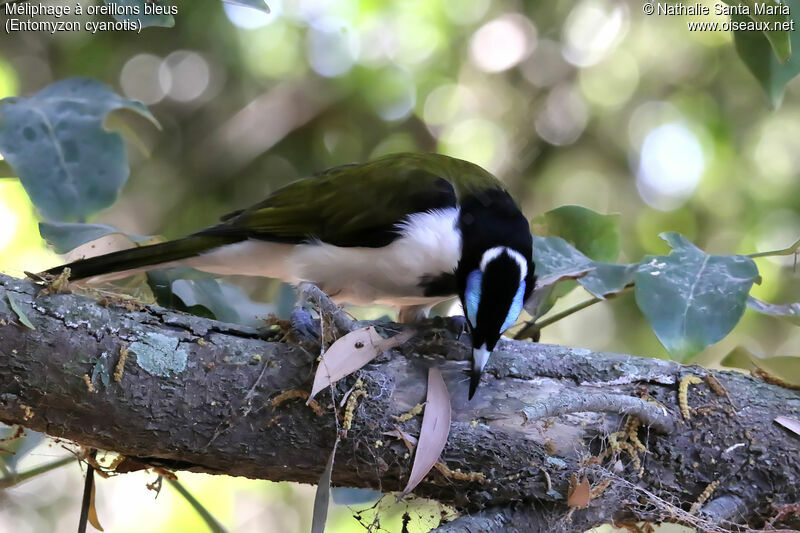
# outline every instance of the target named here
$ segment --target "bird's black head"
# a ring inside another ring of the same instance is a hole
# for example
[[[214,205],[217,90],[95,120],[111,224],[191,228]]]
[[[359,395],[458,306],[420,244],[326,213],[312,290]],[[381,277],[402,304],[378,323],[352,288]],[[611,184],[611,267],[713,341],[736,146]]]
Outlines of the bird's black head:
[[[507,247],[499,246],[487,250],[483,255],[479,267],[468,274],[463,299],[467,320],[470,327],[473,349],[473,363],[469,396],[470,400],[475,392],[482,372],[491,353],[495,348],[503,332],[515,323],[521,312],[526,296],[530,293],[527,281],[530,262],[518,252]]]
[[[527,220],[507,192],[500,189],[493,189],[464,199],[461,204],[459,222],[462,240],[462,255],[456,273],[459,292],[472,339],[473,357],[469,397],[473,397],[490,354],[495,348],[503,331],[513,325],[519,316],[525,301],[533,291],[535,279],[532,258],[532,240]]]

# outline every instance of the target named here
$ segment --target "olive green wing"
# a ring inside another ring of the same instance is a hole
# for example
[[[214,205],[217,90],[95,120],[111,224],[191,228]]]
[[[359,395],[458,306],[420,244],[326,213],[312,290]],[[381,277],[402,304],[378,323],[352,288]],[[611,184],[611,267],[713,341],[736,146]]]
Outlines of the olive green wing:
[[[378,247],[387,245],[397,237],[397,224],[408,214],[456,206],[461,191],[487,186],[494,187],[500,185],[495,179],[477,167],[469,168],[474,174],[476,168],[485,174],[477,177],[461,170],[464,162],[431,154],[399,154],[382,158],[369,163],[340,166],[288,185],[276,191],[262,202],[246,210],[229,215],[222,224],[203,231],[201,234],[233,236],[299,244],[314,239],[339,246],[359,246]]]

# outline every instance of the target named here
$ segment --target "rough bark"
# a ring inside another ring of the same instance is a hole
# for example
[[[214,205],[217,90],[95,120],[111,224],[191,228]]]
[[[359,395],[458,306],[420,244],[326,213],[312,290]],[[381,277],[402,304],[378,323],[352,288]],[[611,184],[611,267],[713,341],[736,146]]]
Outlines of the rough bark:
[[[414,492],[457,507],[469,515],[443,526],[441,531],[580,530],[609,521],[663,520],[687,522],[709,530],[735,529],[739,525],[761,526],[779,506],[800,501],[800,438],[772,421],[779,415],[799,417],[800,393],[736,372],[718,372],[661,360],[535,343],[503,341],[493,356],[475,400],[467,402],[469,350],[443,319],[427,321],[412,340],[318,396],[324,412],[317,414],[299,398],[272,405],[278,394],[296,389],[309,390],[320,345],[307,326],[284,333],[275,328],[258,331],[153,307],[132,310],[116,305],[101,306],[90,298],[72,294],[36,295],[39,288],[30,282],[0,275],[0,420],[94,447],[115,451],[146,465],[264,479],[315,483],[323,470],[343,417],[342,398],[359,377],[367,391],[355,410],[353,426],[340,443],[333,475],[333,485],[376,488],[385,492],[403,489],[412,463],[405,443],[390,433],[399,428],[413,436],[419,432],[420,416],[401,423],[392,418],[424,400],[427,367],[437,364],[445,377],[454,411],[450,437],[441,459],[451,470],[474,474],[446,476],[435,469]],[[586,475],[596,493],[584,510],[567,506],[570,479]],[[690,419],[684,420],[678,404],[678,383],[690,374],[704,381],[689,388]],[[633,433],[647,450],[620,433],[628,418],[643,421]],[[37,329],[25,327],[8,302],[10,297]],[[714,391],[705,378],[712,375],[727,391],[727,396]],[[405,326],[383,323],[378,329],[387,336]],[[128,353],[120,381],[114,378],[121,354]],[[717,482],[704,504],[693,505],[713,482]],[[796,516],[784,512],[784,526],[797,525]]]

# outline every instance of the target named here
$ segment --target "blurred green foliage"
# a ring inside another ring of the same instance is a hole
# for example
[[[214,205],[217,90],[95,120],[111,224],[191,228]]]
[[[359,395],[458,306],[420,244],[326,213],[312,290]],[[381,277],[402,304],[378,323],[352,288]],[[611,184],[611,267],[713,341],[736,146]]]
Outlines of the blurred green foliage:
[[[112,225],[132,234],[178,237],[215,222],[216,216],[248,205],[283,184],[323,168],[398,151],[438,151],[473,161],[496,173],[507,184],[531,218],[561,205],[580,205],[602,213],[619,213],[621,262],[633,262],[648,254],[665,257],[669,248],[657,236],[667,231],[680,233],[709,254],[747,254],[785,248],[800,236],[800,81],[795,77],[798,54],[781,64],[763,34],[732,35],[725,32],[688,32],[686,22],[704,17],[644,16],[638,3],[607,0],[537,3],[442,0],[377,1],[269,0],[269,15],[213,0],[176,0],[175,26],[134,33],[0,34],[0,97],[32,95],[56,80],[77,76],[96,78],[127,98],[144,102],[164,128],[161,132],[132,115],[123,121],[132,173],[116,203],[90,221]],[[632,296],[623,294],[542,329],[542,340],[601,350],[667,357]],[[286,486],[194,477],[188,484],[202,502],[206,492],[212,512],[239,531],[264,530],[263,520],[252,526],[222,493],[256,502],[246,513],[272,505],[297,519],[284,522],[281,531],[308,530],[311,494]],[[701,353],[696,361],[714,366],[741,344],[751,355],[728,358],[742,365],[781,355],[777,368],[796,376],[800,334],[794,323],[748,311],[727,338]],[[15,183],[0,179],[0,268],[15,274],[52,265],[31,263],[58,258],[44,255],[30,205]],[[755,259],[763,281],[751,294],[770,303],[791,304],[800,300],[793,255]],[[37,507],[9,506],[30,515],[28,523],[56,525],[66,509],[78,509],[70,484]],[[290,302],[290,294],[270,280],[236,279],[254,300]],[[190,510],[159,501],[175,515],[158,523],[168,531],[194,531],[202,525]],[[591,296],[578,287],[555,303],[554,314]],[[334,532],[355,528],[347,510],[333,517]],[[399,525],[401,510],[384,511],[381,521]],[[103,484],[98,491],[102,523],[114,523],[103,516]],[[796,31],[790,38],[794,53],[800,47]],[[781,108],[771,110],[785,90]],[[615,271],[625,283],[629,271]],[[363,309],[364,317],[383,313]],[[436,525],[422,520],[420,530]]]

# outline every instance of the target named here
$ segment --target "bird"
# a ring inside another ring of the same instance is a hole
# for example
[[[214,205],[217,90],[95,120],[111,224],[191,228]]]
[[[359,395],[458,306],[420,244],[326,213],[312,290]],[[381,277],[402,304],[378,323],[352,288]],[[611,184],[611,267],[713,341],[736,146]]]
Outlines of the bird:
[[[71,281],[82,280],[91,284],[121,278],[144,270],[180,265],[219,275],[245,275],[275,278],[294,284],[310,281],[336,301],[359,305],[375,303],[398,307],[401,321],[410,322],[425,316],[434,304],[457,296],[461,301],[473,347],[469,399],[473,398],[486,365],[503,332],[515,323],[534,287],[535,277],[529,222],[502,183],[488,171],[468,161],[432,153],[396,153],[365,162],[337,166],[278,188],[256,205],[223,216],[217,224],[182,238],[82,259],[46,270],[45,274],[58,275],[69,267]]]

